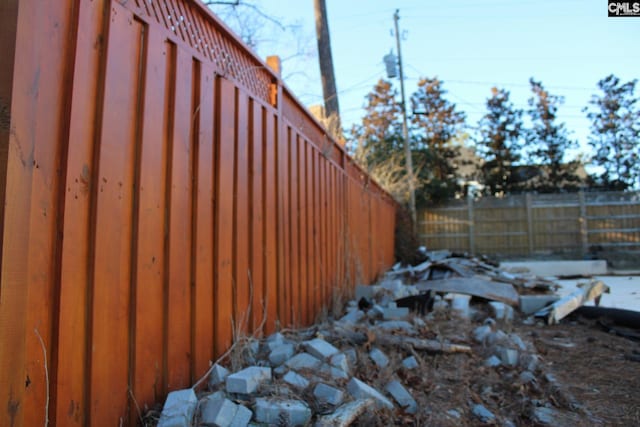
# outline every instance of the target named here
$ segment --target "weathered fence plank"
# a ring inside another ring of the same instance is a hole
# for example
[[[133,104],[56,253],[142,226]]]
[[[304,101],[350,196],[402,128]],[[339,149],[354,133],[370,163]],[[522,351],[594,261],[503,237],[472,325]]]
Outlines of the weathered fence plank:
[[[568,254],[582,257],[593,247],[601,246],[609,248],[640,250],[640,193],[634,192],[616,193],[600,193],[554,194],[514,196],[499,199],[487,198],[463,203],[457,200],[446,204],[425,209],[420,214],[419,231],[422,242],[431,249],[446,249],[504,256],[534,256],[544,254]]]

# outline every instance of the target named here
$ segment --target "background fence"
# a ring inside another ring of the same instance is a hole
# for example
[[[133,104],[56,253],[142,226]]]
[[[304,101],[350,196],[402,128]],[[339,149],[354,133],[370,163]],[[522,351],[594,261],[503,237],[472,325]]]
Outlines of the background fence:
[[[640,250],[640,192],[611,193],[530,194],[497,198],[487,198],[451,201],[443,205],[420,211],[419,230],[421,241],[430,249],[446,249],[507,257],[557,254],[584,255],[593,249]]]
[[[11,426],[59,425],[135,425],[139,409],[163,400],[168,391],[190,386],[232,342],[234,334],[251,333],[263,323],[267,333],[280,326],[307,324],[333,297],[357,281],[368,282],[393,262],[394,202],[363,173],[306,112],[274,73],[252,54],[201,4],[190,0],[119,1],[99,0],[11,0],[0,3],[0,173],[1,220],[0,345],[0,425]]]

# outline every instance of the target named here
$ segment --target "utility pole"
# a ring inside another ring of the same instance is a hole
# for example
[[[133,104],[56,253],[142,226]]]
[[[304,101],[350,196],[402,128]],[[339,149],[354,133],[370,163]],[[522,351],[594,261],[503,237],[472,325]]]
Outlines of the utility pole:
[[[332,58],[330,39],[325,0],[314,0],[314,8],[319,60],[325,111],[325,115],[331,125],[329,131],[333,133],[333,137],[337,140],[340,140],[341,127],[338,100]]]
[[[412,220],[412,225],[414,233],[417,231],[417,217],[414,182],[414,176],[411,152],[408,134],[408,129],[406,105],[403,70],[401,51],[400,35],[398,22],[399,20],[399,11],[397,8],[394,16],[395,32],[398,54],[399,75],[401,90],[401,95],[403,118],[403,134],[406,162],[407,176],[409,181],[410,201],[410,209]]]

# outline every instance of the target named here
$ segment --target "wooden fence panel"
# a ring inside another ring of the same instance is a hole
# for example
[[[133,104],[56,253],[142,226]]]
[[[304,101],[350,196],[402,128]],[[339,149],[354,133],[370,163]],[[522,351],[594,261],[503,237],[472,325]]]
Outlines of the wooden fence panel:
[[[486,198],[475,201],[452,201],[444,205],[426,209],[420,212],[419,228],[422,242],[430,249],[446,249],[503,256],[529,256],[559,254],[577,256],[584,256],[594,247],[625,250],[640,250],[640,192],[611,193],[533,194],[500,198]]]
[[[0,16],[0,25],[16,34],[0,41],[8,55],[0,66],[0,132],[1,260],[0,293],[0,426],[56,425],[136,425],[140,409],[162,401],[170,390],[188,387],[233,343],[234,333],[272,333],[278,326],[301,325],[314,320],[337,292],[351,292],[354,283],[370,281],[393,263],[393,238],[396,204],[348,158],[266,65],[250,53],[201,3],[191,0],[118,1],[112,0],[10,1]]]

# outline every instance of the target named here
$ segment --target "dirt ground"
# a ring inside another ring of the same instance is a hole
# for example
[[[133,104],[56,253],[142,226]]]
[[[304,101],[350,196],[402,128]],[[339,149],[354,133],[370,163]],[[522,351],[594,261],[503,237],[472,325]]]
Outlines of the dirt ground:
[[[534,380],[527,382],[520,377],[522,367],[484,367],[486,351],[481,344],[474,344],[472,353],[458,354],[438,354],[416,353],[420,361],[420,369],[416,371],[397,371],[409,386],[418,404],[418,415],[399,417],[397,413],[378,413],[361,416],[357,425],[476,426],[482,425],[521,426],[545,425],[564,426],[640,426],[640,362],[626,359],[640,355],[640,343],[605,332],[592,321],[571,318],[559,325],[523,325],[518,318],[509,324],[499,323],[498,327],[507,333],[515,333],[537,353],[539,362],[534,372]],[[445,337],[454,342],[469,344],[472,330],[481,323],[451,318],[426,323],[423,333],[432,338]],[[385,372],[373,369],[368,361],[362,360],[356,374],[373,383],[385,381]],[[474,404],[481,404],[496,416],[495,420],[482,421],[471,412]],[[533,414],[538,407],[552,410],[552,419],[546,422]],[[408,355],[400,351],[391,356],[397,361]]]

